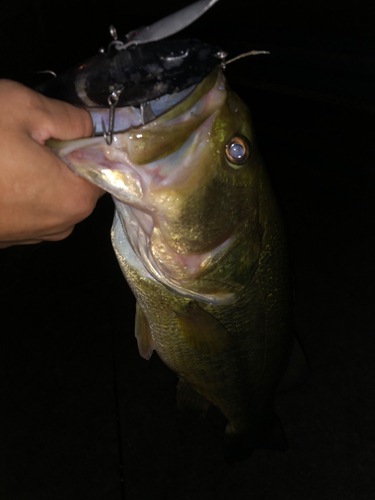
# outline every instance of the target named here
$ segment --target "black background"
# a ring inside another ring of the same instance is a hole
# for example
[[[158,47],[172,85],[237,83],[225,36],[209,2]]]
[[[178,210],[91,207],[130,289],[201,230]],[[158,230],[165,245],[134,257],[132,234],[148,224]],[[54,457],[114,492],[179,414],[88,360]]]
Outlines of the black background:
[[[220,436],[208,420],[195,420],[175,409],[175,377],[154,354],[149,363],[139,357],[133,333],[134,300],[118,267],[108,238],[114,208],[108,195],[101,199],[92,217],[77,226],[72,236],[58,243],[0,250],[1,362],[0,500],[124,499],[317,499],[373,499],[375,486],[374,321],[374,244],[373,203],[375,183],[374,2],[359,2],[275,0],[246,2],[223,0],[182,34],[220,45],[232,57],[251,49],[270,50],[271,55],[244,59],[227,67],[228,82],[251,107],[258,139],[283,211],[288,235],[295,286],[295,324],[311,365],[310,380],[300,389],[280,397],[275,404],[291,446],[287,452],[256,451],[248,461],[229,466],[222,459]],[[188,2],[115,2],[97,4],[80,0],[53,4],[43,0],[3,2],[0,7],[1,77],[12,78],[33,86],[39,79],[35,71],[49,69],[58,72],[93,54],[109,41],[108,26],[113,23],[121,34],[165,16]]]

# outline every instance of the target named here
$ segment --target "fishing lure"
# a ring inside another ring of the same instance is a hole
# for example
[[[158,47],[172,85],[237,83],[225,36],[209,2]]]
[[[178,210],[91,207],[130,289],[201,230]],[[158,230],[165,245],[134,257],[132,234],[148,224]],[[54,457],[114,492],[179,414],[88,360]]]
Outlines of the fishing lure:
[[[175,97],[168,102],[169,106],[176,102],[176,95],[182,96],[181,92],[201,82],[227,55],[218,47],[195,40],[164,40],[169,36],[179,31],[189,25],[219,0],[200,0],[150,26],[131,31],[122,41],[118,39],[116,29],[111,25],[110,30],[113,39],[106,51],[102,48],[98,54],[68,70],[55,78],[38,86],[37,90],[47,96],[68,102],[92,111],[96,133],[104,132],[108,143],[111,143],[113,132],[124,127],[120,119],[118,127],[113,116],[115,108],[132,106],[141,109],[141,119],[143,124],[155,116],[150,107],[149,102],[167,95]],[[95,108],[103,109],[110,107],[108,134],[103,128],[102,117],[96,121]]]

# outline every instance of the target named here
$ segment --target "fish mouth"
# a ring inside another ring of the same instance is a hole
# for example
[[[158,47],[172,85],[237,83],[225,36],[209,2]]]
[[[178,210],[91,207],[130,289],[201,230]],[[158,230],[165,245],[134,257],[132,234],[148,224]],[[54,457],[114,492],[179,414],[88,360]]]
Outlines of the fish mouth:
[[[187,168],[188,158],[191,162],[195,154],[198,159],[202,153],[200,145],[205,141],[209,142],[210,131],[216,113],[226,98],[225,81],[221,71],[215,71],[200,84],[174,96],[164,96],[164,100],[155,100],[155,105],[151,103],[158,116],[144,125],[140,124],[140,113],[133,107],[120,108],[115,112],[118,120],[115,127],[123,130],[114,133],[112,144],[108,146],[102,134],[93,137],[67,141],[49,140],[46,144],[66,165],[78,175],[101,187],[123,203],[141,208],[149,212],[154,210],[149,208],[153,202],[147,194],[159,187],[171,188],[186,181],[192,169]],[[103,123],[101,118],[108,117],[108,109],[92,110],[95,125],[100,128]],[[173,211],[172,203],[177,201],[166,198],[157,200]],[[177,141],[170,140],[170,130],[182,130]],[[150,141],[154,143],[154,148],[148,154]]]
[[[203,274],[207,274],[230,250],[236,242],[236,233],[228,234],[216,243],[215,247],[201,253],[192,254],[176,251],[161,232],[159,223],[162,218],[178,215],[184,196],[206,182],[212,174],[210,163],[211,154],[210,135],[215,119],[226,98],[225,80],[221,72],[217,71],[211,77],[208,90],[206,82],[179,94],[169,108],[159,105],[160,115],[144,125],[139,125],[139,115],[135,113],[134,108],[123,108],[123,116],[130,120],[130,126],[125,130],[114,133],[112,145],[108,145],[102,136],[72,141],[63,144],[50,141],[53,150],[74,172],[105,189],[113,195],[123,230],[132,249],[151,277],[179,295],[213,304],[232,304],[237,296],[220,285],[206,290],[197,288],[196,280]],[[169,135],[179,129],[177,139],[172,141]],[[168,105],[173,101],[166,98],[163,104]],[[176,142],[171,151],[169,142]],[[118,122],[117,127],[123,127],[124,122]],[[150,155],[156,159],[148,161]],[[202,163],[205,168],[197,168]],[[152,102],[153,110],[158,112]]]

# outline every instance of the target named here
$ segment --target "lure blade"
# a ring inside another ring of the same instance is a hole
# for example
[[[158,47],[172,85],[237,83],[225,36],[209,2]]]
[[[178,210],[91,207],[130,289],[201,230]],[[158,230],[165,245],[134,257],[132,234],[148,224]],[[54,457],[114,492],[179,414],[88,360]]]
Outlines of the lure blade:
[[[180,31],[192,23],[200,17],[219,0],[198,0],[198,1],[164,18],[149,26],[140,28],[131,32],[127,35],[128,41],[123,48],[133,44],[147,43],[160,40],[168,37]]]

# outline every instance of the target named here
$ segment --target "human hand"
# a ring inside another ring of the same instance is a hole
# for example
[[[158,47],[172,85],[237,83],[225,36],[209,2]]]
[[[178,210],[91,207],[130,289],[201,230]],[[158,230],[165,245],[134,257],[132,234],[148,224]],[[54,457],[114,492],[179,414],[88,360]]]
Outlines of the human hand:
[[[104,192],[100,188],[77,176],[44,145],[47,140],[51,138],[66,140],[90,136],[92,132],[92,122],[90,116],[86,111],[56,100],[47,98],[36,92],[18,83],[7,80],[0,80],[0,249],[11,245],[37,243],[43,241],[56,241],[65,238],[73,231],[74,225],[90,215],[94,208],[98,199]]]

